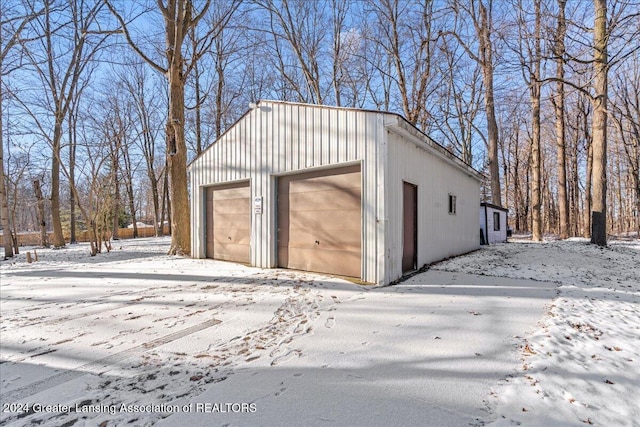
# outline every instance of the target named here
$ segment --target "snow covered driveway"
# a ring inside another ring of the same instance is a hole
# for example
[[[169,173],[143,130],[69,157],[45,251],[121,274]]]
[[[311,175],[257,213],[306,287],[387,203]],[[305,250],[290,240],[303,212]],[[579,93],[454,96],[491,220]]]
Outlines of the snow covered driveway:
[[[112,253],[89,257],[87,247],[77,246],[57,251],[40,249],[38,263],[26,264],[22,254],[17,261],[2,262],[0,343],[1,425],[246,425],[342,425],[356,426],[409,425],[477,425],[518,422],[519,394],[536,393],[526,376],[545,365],[540,345],[547,345],[546,352],[562,351],[564,361],[572,361],[564,344],[544,343],[550,333],[555,340],[554,322],[564,326],[574,314],[556,294],[560,285],[577,286],[571,275],[583,253],[574,254],[571,243],[557,251],[571,258],[566,268],[545,269],[543,245],[519,244],[499,245],[443,264],[393,287],[379,288],[361,286],[336,278],[284,270],[261,270],[230,263],[165,256],[168,239],[140,239],[117,242]],[[611,344],[623,350],[598,352],[624,354],[637,364],[621,366],[632,376],[639,360],[625,336]],[[637,310],[637,278],[632,267],[617,279],[622,290],[636,279],[635,294],[628,292],[622,300]],[[638,249],[623,247],[611,256],[626,263],[638,260]],[[533,401],[527,406],[529,421],[548,416],[548,408]],[[539,376],[549,375],[547,394],[562,391],[562,382],[543,370]],[[575,343],[581,343],[580,333],[589,334],[584,320],[574,329]],[[631,312],[627,334],[638,334],[636,312]],[[620,409],[633,413],[621,400]],[[578,423],[580,414],[566,423]],[[525,356],[529,371],[522,371]],[[543,316],[547,310],[558,317]],[[571,302],[570,288],[565,298]]]

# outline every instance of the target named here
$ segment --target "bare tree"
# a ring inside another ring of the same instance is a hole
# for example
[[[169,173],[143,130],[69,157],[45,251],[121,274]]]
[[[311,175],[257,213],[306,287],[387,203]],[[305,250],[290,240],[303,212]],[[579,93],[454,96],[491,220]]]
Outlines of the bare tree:
[[[324,103],[326,92],[321,77],[321,48],[327,36],[326,20],[325,18],[327,2],[323,0],[314,1],[298,0],[256,0],[256,4],[262,7],[268,14],[269,27],[268,32],[272,39],[272,46],[276,62],[276,67],[290,89],[297,95],[298,101],[320,104]]]
[[[427,106],[429,97],[435,88],[433,70],[437,32],[434,28],[434,2],[430,0],[422,2],[394,0],[381,0],[367,2],[375,19],[376,31],[373,35],[373,42],[380,45],[381,50],[385,52],[391,67],[379,69],[384,73],[389,73],[388,78],[394,83],[395,91],[399,98],[399,107],[409,122],[426,130],[432,121]]]
[[[542,169],[540,140],[541,136],[540,112],[541,80],[540,70],[541,66],[541,45],[540,41],[541,31],[541,21],[540,2],[535,2],[535,12],[534,47],[529,53],[531,64],[529,68],[529,84],[531,93],[532,113],[532,172],[533,176],[532,187],[532,239],[535,241],[542,241],[542,223],[541,214],[542,200],[541,189]]]
[[[196,28],[209,9],[210,0],[207,0],[200,10],[196,11],[192,0],[158,0],[157,5],[165,24],[164,28],[166,49],[165,54],[166,65],[162,65],[142,50],[141,44],[133,39],[127,23],[123,17],[114,7],[110,1],[106,1],[107,6],[116,18],[127,41],[133,50],[148,64],[167,78],[169,89],[169,113],[166,128],[166,135],[171,197],[172,239],[170,254],[190,254],[190,214],[187,183],[187,148],[185,140],[185,85],[186,79],[195,64],[202,56],[239,6],[239,1],[232,1],[219,21],[212,26],[200,37],[200,41],[192,52],[190,59],[183,56],[183,44],[190,30]]]
[[[487,144],[483,133],[479,130],[476,122],[482,105],[482,79],[480,67],[475,62],[468,59],[465,62],[466,54],[456,50],[448,40],[444,39],[440,46],[444,60],[438,61],[442,80],[438,91],[439,95],[435,102],[440,112],[439,116],[435,119],[435,124],[447,142],[447,147],[469,164],[473,166],[474,142],[478,139]]]
[[[82,79],[91,69],[93,59],[106,40],[108,33],[95,30],[103,5],[102,1],[82,2],[76,1],[59,3],[55,0],[46,0],[44,4],[44,10],[41,16],[32,21],[33,31],[41,36],[37,43],[38,47],[25,51],[34,70],[43,84],[50,104],[46,106],[53,120],[52,130],[35,109],[24,105],[41,133],[50,145],[52,150],[51,165],[51,211],[53,231],[53,247],[61,247],[65,245],[60,214],[60,171],[63,125]],[[57,26],[54,16],[64,11],[68,12],[68,24]],[[64,36],[59,36],[61,32],[66,32]]]
[[[471,0],[467,3],[456,0],[452,0],[454,10],[458,17],[465,13],[471,20],[477,40],[477,51],[472,50],[469,44],[463,40],[462,36],[455,31],[445,33],[454,35],[469,56],[480,65],[483,73],[483,78],[485,105],[485,113],[487,124],[487,140],[489,175],[490,173],[492,203],[502,206],[501,195],[500,176],[498,152],[499,133],[495,111],[494,82],[494,48],[492,37],[494,29],[492,16],[493,0]]]
[[[151,78],[142,66],[135,64],[121,71],[119,77],[128,95],[133,102],[135,118],[139,125],[139,136],[134,140],[144,156],[146,167],[146,173],[151,189],[154,214],[154,226],[156,230],[156,235],[162,235],[163,229],[162,224],[158,174],[156,170],[156,154],[157,149],[156,142],[161,130],[159,112],[162,108],[150,82]]]
[[[37,208],[38,218],[40,233],[40,245],[43,247],[49,247],[48,237],[47,233],[45,217],[45,204],[41,189],[40,180],[36,178],[33,182],[34,191],[36,196],[37,202]]]
[[[594,86],[595,94],[592,126],[593,144],[593,162],[591,222],[591,242],[601,246],[607,246],[607,215],[606,211],[607,203],[607,124],[608,76],[608,60],[607,47],[608,43],[607,18],[607,7],[606,0],[594,0],[595,17],[594,24]]]
[[[556,76],[558,80],[556,83],[556,94],[552,99],[554,104],[556,119],[557,172],[558,201],[559,209],[559,239],[566,239],[569,235],[569,214],[567,192],[566,143],[565,120],[564,65],[566,26],[565,12],[566,4],[566,0],[557,0],[558,7],[557,26],[555,34],[554,54],[556,63]]]
[[[631,59],[630,63],[620,72],[615,80],[615,87],[614,92],[617,99],[612,108],[612,113],[611,117],[620,135],[620,140],[628,165],[632,191],[633,209],[631,215],[635,220],[635,229],[640,236],[640,56],[636,53]]]
[[[7,5],[3,5],[0,9],[0,111],[3,111],[3,97],[4,93],[3,78],[16,68],[16,64],[7,62],[10,52],[18,45],[25,42],[21,37],[22,33],[30,22],[37,18],[43,12],[40,10],[30,10],[27,8],[20,10],[13,10]],[[14,256],[14,250],[11,237],[11,229],[9,219],[9,212],[4,163],[4,143],[3,120],[2,112],[0,115],[0,217],[2,221],[4,254],[5,259]]]

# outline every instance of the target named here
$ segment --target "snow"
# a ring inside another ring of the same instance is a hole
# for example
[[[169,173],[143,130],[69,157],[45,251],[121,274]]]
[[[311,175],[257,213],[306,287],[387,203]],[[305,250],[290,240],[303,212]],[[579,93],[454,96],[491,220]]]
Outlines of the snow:
[[[640,393],[640,240],[614,241],[605,249],[578,239],[537,243],[517,239],[443,262],[392,287],[377,287],[354,284],[344,279],[288,270],[263,270],[232,263],[167,256],[169,238],[114,241],[114,251],[90,257],[87,245],[73,245],[61,250],[37,249],[39,261],[29,264],[25,260],[26,247],[16,259],[0,263],[0,376],[1,426],[33,425],[330,425],[361,426],[406,425],[638,425]]]

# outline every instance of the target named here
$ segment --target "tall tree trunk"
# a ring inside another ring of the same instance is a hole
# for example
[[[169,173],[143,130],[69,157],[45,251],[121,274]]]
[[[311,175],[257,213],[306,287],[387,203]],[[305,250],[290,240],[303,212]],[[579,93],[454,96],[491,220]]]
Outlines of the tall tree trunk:
[[[120,168],[117,165],[117,153],[115,156],[113,173],[114,177],[114,197],[112,209],[112,236],[113,240],[119,240],[119,234],[118,236],[119,228],[120,204],[120,186],[118,173]]]
[[[124,143],[122,147],[122,155],[124,163],[126,191],[128,199],[129,209],[130,210],[133,227],[133,237],[135,238],[139,237],[137,225],[137,218],[135,204],[135,197],[133,189],[133,172],[132,168],[130,155],[128,149],[128,144]]]
[[[534,42],[535,46],[533,54],[532,74],[530,78],[532,111],[532,173],[533,177],[532,188],[532,240],[537,241],[542,241],[542,220],[541,216],[542,198],[541,192],[542,188],[542,169],[540,147],[540,66],[541,58],[540,35],[541,26],[540,7],[539,1],[535,3],[536,12],[535,21],[535,38]]]
[[[167,217],[168,227],[168,233],[171,235],[173,231],[172,228],[171,205],[171,201],[169,193],[168,163],[168,158],[165,167],[164,179],[163,192],[163,215],[162,213],[163,221],[163,228],[164,226],[164,218]]]
[[[582,220],[580,213],[580,202],[579,177],[578,173],[579,169],[579,159],[578,154],[580,129],[579,125],[580,119],[578,115],[575,133],[572,143],[570,159],[570,196],[571,213],[570,222],[572,229],[571,236],[578,236],[580,232],[580,228]]]
[[[569,215],[567,191],[566,166],[566,143],[564,102],[565,98],[564,89],[564,57],[565,49],[564,40],[566,32],[565,12],[566,0],[558,0],[558,17],[555,50],[556,62],[556,76],[558,80],[556,88],[555,106],[556,124],[557,164],[557,177],[558,197],[559,219],[559,239],[565,239],[569,237]]]
[[[167,176],[166,163],[165,168],[163,180],[162,195],[162,209],[160,221],[162,226],[163,234],[164,236],[164,225],[166,220],[168,207],[168,192],[167,187],[168,183]],[[169,228],[168,232],[171,233],[170,226],[170,219],[168,222]]]
[[[61,148],[62,126],[62,119],[57,111],[52,146],[53,153],[52,157],[51,178],[51,212],[53,232],[53,247],[60,248],[65,246],[65,241],[63,233],[60,212],[60,158]]]
[[[519,142],[519,128],[518,126],[515,127],[514,144],[514,154],[513,177],[514,195],[515,217],[515,230],[519,232],[522,228],[521,221],[521,209],[522,201],[520,179],[520,173]]]
[[[592,127],[593,143],[593,164],[592,193],[593,197],[591,211],[591,242],[600,246],[607,246],[607,215],[606,211],[607,205],[606,191],[607,187],[607,128],[608,67],[607,45],[608,41],[607,26],[607,9],[606,0],[594,0],[595,15],[594,28],[594,86],[595,94]]]
[[[169,186],[171,199],[170,207],[171,217],[172,242],[169,254],[190,254],[190,216],[187,186],[187,176],[186,171],[187,155],[184,134],[184,84],[181,80],[182,76],[181,61],[177,64],[171,64],[169,71],[170,93],[169,107],[170,111],[167,132],[170,147],[168,161],[168,166],[170,182]]]
[[[219,138],[222,133],[222,124],[224,112],[223,103],[223,98],[225,86],[225,71],[223,66],[224,56],[224,50],[222,39],[223,33],[216,40],[217,51],[215,65],[217,79],[217,83],[215,93],[215,118],[214,123],[215,135],[215,139]]]
[[[77,144],[75,126],[71,125],[73,118],[73,114],[70,110],[69,119],[70,126],[69,129],[69,166],[68,164],[70,193],[69,197],[70,211],[70,244],[77,244],[76,227],[76,204],[75,193],[71,190],[75,185],[75,173],[76,151]]]
[[[485,103],[488,139],[488,155],[491,184],[492,203],[502,207],[501,196],[500,176],[498,158],[498,143],[499,135],[497,121],[495,113],[494,88],[494,84],[493,79],[494,71],[492,55],[493,53],[493,48],[491,40],[491,20],[488,15],[486,7],[482,3],[480,6],[480,28],[479,41],[482,61],[483,81],[485,89]]]
[[[166,73],[169,84],[169,111],[167,128],[168,148],[169,146],[168,167],[170,182],[172,236],[169,254],[190,255],[190,248],[191,230],[187,178],[187,149],[185,139],[185,104],[184,100],[185,74],[182,51],[184,37],[191,24],[185,21],[185,15],[191,15],[192,2],[169,2],[174,9],[168,15],[172,21],[164,20],[167,24],[166,29],[167,57],[168,65]]]
[[[14,256],[10,227],[8,202],[8,198],[5,178],[4,165],[4,141],[2,109],[0,108],[0,201],[1,207],[0,216],[2,220],[3,237],[4,255],[5,259]],[[1,73],[0,76],[0,107],[2,106],[2,86]]]
[[[585,148],[587,152],[587,161],[586,168],[584,204],[583,208],[584,210],[584,220],[583,237],[587,238],[591,238],[591,218],[592,196],[592,187],[593,165],[593,145],[591,139],[586,139],[587,146]]]
[[[37,203],[38,221],[40,232],[40,245],[44,247],[49,247],[46,225],[45,216],[45,211],[44,200],[41,189],[40,182],[37,178],[33,183],[34,190],[36,197]]]
[[[202,151],[202,124],[201,115],[202,97],[200,85],[200,71],[198,62],[196,61],[193,65],[194,78],[195,112],[195,125],[196,147],[196,156],[200,155]],[[197,43],[198,41],[195,32],[195,28],[192,28],[191,35],[192,33],[192,49],[197,52]]]

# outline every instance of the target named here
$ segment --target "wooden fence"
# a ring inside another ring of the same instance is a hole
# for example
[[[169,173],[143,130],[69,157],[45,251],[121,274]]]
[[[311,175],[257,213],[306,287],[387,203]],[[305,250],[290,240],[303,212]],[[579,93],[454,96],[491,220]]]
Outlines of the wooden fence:
[[[22,232],[17,234],[18,246],[33,246],[40,245],[40,232]],[[118,228],[118,239],[129,239],[133,238],[134,228]],[[155,229],[152,227],[145,227],[143,228],[138,228],[138,237],[151,237],[155,236]],[[89,231],[76,232],[76,237],[78,242],[89,242]],[[170,235],[168,225],[164,225],[164,235]],[[70,241],[70,237],[69,233],[64,233],[65,240],[68,244]],[[0,234],[0,245],[4,244],[4,238],[3,234]],[[52,242],[53,232],[48,233],[49,242]]]

